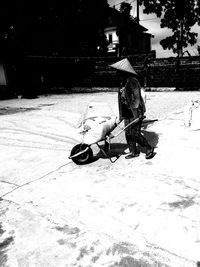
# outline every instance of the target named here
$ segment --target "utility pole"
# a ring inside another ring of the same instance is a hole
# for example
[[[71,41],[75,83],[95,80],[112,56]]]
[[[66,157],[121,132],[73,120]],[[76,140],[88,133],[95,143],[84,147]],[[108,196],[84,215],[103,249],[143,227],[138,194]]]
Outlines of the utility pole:
[[[139,0],[136,0],[137,10],[137,20],[136,18],[138,25],[140,20],[139,17]]]
[[[183,19],[180,19],[180,34],[179,47],[178,56],[181,57],[183,56]]]
[[[175,7],[176,15],[179,20],[180,34],[178,40],[177,46],[178,50],[178,57],[182,57],[183,55],[183,34],[184,18],[185,14],[186,0],[176,0]]]

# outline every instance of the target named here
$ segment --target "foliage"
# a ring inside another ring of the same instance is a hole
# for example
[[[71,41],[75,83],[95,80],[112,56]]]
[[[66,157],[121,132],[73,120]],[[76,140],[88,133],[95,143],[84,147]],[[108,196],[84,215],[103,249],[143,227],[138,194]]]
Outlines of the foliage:
[[[123,14],[125,15],[123,16],[130,17],[130,12],[132,8],[131,4],[124,2],[122,2],[120,6],[120,12]]]
[[[189,44],[194,45],[197,40],[197,33],[193,32],[191,28],[197,23],[200,24],[200,19],[199,15],[200,9],[200,0],[140,0],[140,4],[144,6],[144,13],[148,14],[155,13],[161,20],[160,26],[163,28],[168,28],[172,30],[172,35],[167,37],[160,42],[164,49],[173,50],[174,53],[178,53],[179,48],[186,48]]]
[[[18,52],[21,51],[31,54],[66,55],[80,55],[95,54],[97,46],[98,45],[104,44],[105,38],[102,33],[108,5],[106,0],[85,0],[59,1],[35,0],[19,0],[8,0],[3,2],[1,7],[0,28],[0,41],[7,44],[5,46],[14,47]]]

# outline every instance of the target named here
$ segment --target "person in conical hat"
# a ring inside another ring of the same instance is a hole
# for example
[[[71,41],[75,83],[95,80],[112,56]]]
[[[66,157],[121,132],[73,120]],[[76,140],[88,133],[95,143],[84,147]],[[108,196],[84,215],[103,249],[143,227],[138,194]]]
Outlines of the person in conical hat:
[[[141,133],[142,119],[146,110],[144,101],[141,94],[141,88],[140,84],[138,80],[138,75],[127,58],[125,58],[109,66],[117,70],[119,75],[121,79],[121,84],[118,92],[119,114],[120,120],[124,119],[124,124],[126,126],[135,119],[140,118],[139,122],[136,124],[134,124],[126,129],[125,134],[126,139],[130,152],[125,158],[130,159],[139,156],[140,152],[137,145],[139,145],[146,148],[146,159],[151,159],[155,154],[154,149],[148,142]]]

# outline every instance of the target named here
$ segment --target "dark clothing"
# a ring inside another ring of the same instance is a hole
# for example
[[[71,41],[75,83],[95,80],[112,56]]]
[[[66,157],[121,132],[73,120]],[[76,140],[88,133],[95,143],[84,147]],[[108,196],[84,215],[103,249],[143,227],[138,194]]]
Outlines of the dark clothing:
[[[124,119],[125,126],[126,126],[132,121],[138,118],[140,118],[144,116],[145,110],[146,112],[145,105],[143,99],[141,95],[141,89],[140,85],[138,81],[135,77],[131,77],[127,79],[127,80],[124,87],[120,89],[118,97],[119,101],[119,107],[120,119]],[[141,145],[142,147],[146,147],[147,149],[151,148],[147,141],[141,133],[141,127],[142,121],[140,121],[140,122],[134,125],[127,128],[125,134],[128,146],[131,153],[136,153],[137,151],[137,144]]]
[[[141,133],[141,127],[142,121],[140,121],[140,122],[134,125],[127,128],[125,134],[125,135],[130,152],[134,152],[134,154],[137,150],[137,144],[141,145],[139,146],[150,148],[150,146],[147,141]],[[124,122],[125,126],[126,126],[135,119],[133,118],[126,118],[128,119],[124,119]]]
[[[139,83],[137,79],[133,77],[131,77],[127,79],[127,80],[124,87],[121,88],[119,94],[119,113],[120,119],[127,118],[131,118],[133,117],[135,119],[139,117],[139,116],[143,116],[145,112],[146,111],[144,102],[141,95],[141,88]]]

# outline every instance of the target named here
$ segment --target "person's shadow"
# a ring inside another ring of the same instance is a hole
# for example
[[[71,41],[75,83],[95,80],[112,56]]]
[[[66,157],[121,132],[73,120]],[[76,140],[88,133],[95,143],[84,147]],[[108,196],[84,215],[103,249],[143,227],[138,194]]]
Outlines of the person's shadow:
[[[147,130],[148,126],[152,125],[153,124],[157,122],[154,121],[150,121],[148,122],[144,122],[142,125],[141,132],[150,145],[155,148],[157,147],[159,140],[159,136],[156,132],[152,131],[149,131]],[[146,151],[145,148],[144,148],[140,146],[138,147],[140,147],[140,151],[143,153],[147,152]],[[156,155],[156,152],[155,153]]]

